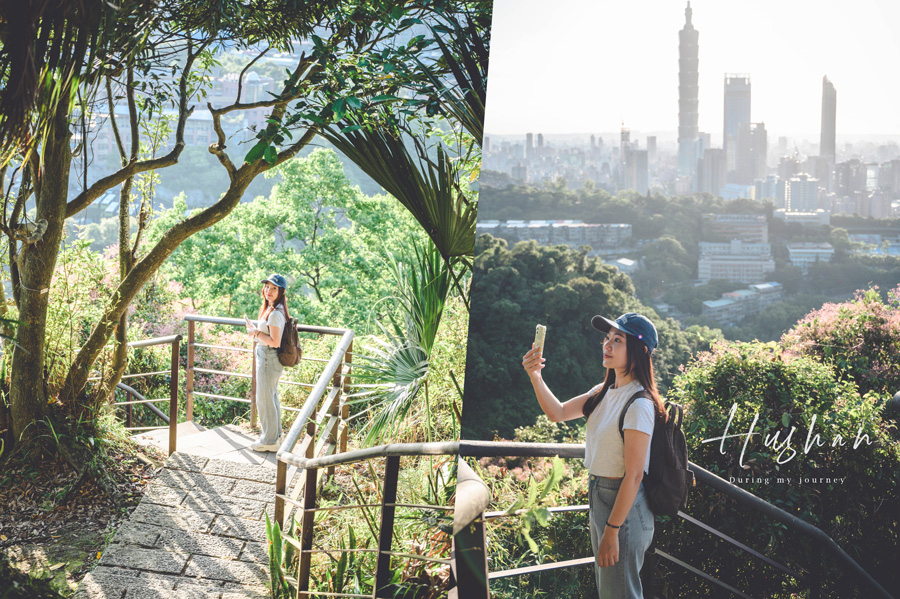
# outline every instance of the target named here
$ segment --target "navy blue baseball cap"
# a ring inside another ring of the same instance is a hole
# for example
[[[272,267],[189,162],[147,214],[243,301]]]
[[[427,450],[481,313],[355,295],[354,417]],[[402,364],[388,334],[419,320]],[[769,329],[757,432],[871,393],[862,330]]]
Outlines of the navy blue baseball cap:
[[[286,281],[285,277],[279,274],[272,273],[268,278],[261,281],[262,284],[268,282],[282,289],[286,289]]]
[[[611,328],[615,328],[636,337],[643,342],[651,353],[658,345],[658,335],[655,327],[649,319],[642,315],[633,312],[621,315],[615,321],[611,321],[599,315],[593,317],[591,323],[593,327],[603,332],[608,332]]]

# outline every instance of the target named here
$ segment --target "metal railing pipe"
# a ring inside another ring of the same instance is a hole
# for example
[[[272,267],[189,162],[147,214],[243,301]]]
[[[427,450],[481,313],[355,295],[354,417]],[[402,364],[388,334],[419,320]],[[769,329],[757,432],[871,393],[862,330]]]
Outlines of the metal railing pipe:
[[[127,343],[127,347],[132,348],[140,348],[165,344],[171,344],[182,340],[182,335],[172,335],[170,336],[141,340]]]
[[[283,455],[288,457],[303,433],[306,422],[313,413],[326,388],[330,386],[332,378],[343,361],[343,356],[352,341],[354,335],[352,330],[343,330],[342,337],[330,360],[311,391],[278,452],[277,458],[281,459]]]
[[[125,391],[129,394],[138,398],[138,403],[143,403],[152,412],[164,421],[168,425],[170,422],[170,417],[168,416],[151,403],[141,394],[131,387],[119,381],[116,386],[116,387]]]
[[[284,448],[290,439],[288,439],[277,454],[278,459],[300,468],[320,468],[353,463],[379,457],[398,456],[441,455],[457,455],[461,442],[440,442],[420,443],[388,444],[355,450],[339,454],[310,458],[303,457],[287,452]]]
[[[886,599],[893,599],[892,595],[885,589],[864,569],[854,560],[829,536],[819,528],[781,509],[728,482],[720,477],[689,461],[689,467],[694,473],[697,480],[734,499],[740,504],[754,509],[807,536],[817,543],[816,547],[826,549],[839,561],[848,567],[882,597]]]
[[[474,599],[490,599],[488,580],[489,570],[487,560],[487,542],[484,517],[484,513],[491,501],[491,494],[486,484],[464,460],[458,460],[456,497],[453,526],[453,563],[455,567],[454,577],[457,582],[458,596]]]
[[[191,322],[196,322],[244,327],[246,322],[241,318],[236,318],[216,317],[201,315],[194,315],[190,314],[184,316],[184,320]],[[307,325],[297,325],[298,332],[303,332],[334,335],[343,335],[348,329]]]
[[[482,517],[491,500],[491,494],[486,484],[464,460],[458,460],[456,496],[453,529],[454,536],[476,519]]]
[[[459,454],[464,457],[552,457],[557,456],[563,458],[584,458],[584,444],[528,443],[508,442],[474,441],[462,440],[459,444]]]

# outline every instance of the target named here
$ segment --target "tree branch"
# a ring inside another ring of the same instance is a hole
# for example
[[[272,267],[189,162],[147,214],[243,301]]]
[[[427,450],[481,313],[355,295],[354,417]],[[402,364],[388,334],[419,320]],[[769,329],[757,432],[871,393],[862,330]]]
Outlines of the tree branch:
[[[115,107],[112,93],[111,78],[107,75],[106,80],[107,101],[110,121],[114,138],[120,157],[122,166],[126,166],[128,162],[128,159],[125,153],[124,147],[119,130],[115,114]]]
[[[135,161],[139,158],[139,137],[138,116],[134,92],[134,68],[132,64],[129,64],[127,69],[126,78],[126,99],[129,112],[129,120],[131,136],[131,147],[130,156],[128,162]],[[187,64],[186,69],[190,67]],[[176,141],[179,139],[176,135]]]
[[[238,83],[238,87],[235,102],[239,104],[242,93],[243,78],[248,69],[260,59],[271,49],[271,44],[269,47],[258,55],[245,66],[242,70],[239,75]]]
[[[113,294],[110,304],[85,343],[79,351],[68,372],[60,396],[68,402],[84,391],[90,367],[97,358],[117,325],[121,316],[143,286],[183,241],[195,233],[213,225],[225,217],[237,206],[247,187],[261,171],[257,165],[245,164],[236,171],[234,179],[221,199],[211,206],[181,221],[168,230],[143,258],[139,260],[121,282]]]
[[[298,141],[286,149],[278,153],[274,165],[275,167],[292,158],[307,145],[309,144],[318,132],[318,126],[311,126]]]
[[[200,46],[197,52],[191,52],[189,47],[187,57],[179,85],[179,115],[176,128],[175,145],[169,153],[159,158],[142,161],[131,161],[117,172],[100,179],[69,202],[66,208],[66,218],[73,216],[83,210],[104,193],[116,185],[120,184],[128,178],[140,173],[176,164],[185,146],[184,135],[186,121],[193,112],[193,107],[188,108],[188,75],[197,56],[208,46],[209,42],[205,41]]]
[[[221,115],[240,110],[248,110],[258,108],[285,106],[290,102],[300,97],[300,93],[287,94],[287,87],[278,96],[271,99],[250,103],[240,103],[240,95],[233,104],[217,109],[210,108],[210,110]],[[309,58],[302,56],[297,66],[291,76],[291,80],[296,79],[299,83],[301,76],[307,77],[317,71],[316,63]]]
[[[230,158],[225,151],[226,145],[226,137],[221,126],[221,116],[234,111],[262,107],[273,107],[271,118],[277,120],[282,118],[289,102],[299,97],[299,93],[287,94],[288,88],[284,88],[278,97],[268,101],[264,101],[248,104],[241,104],[238,97],[236,103],[222,108],[213,108],[211,103],[206,104],[213,118],[213,126],[217,136],[217,142],[209,146],[209,152],[215,155],[233,180],[236,174],[237,170]],[[317,129],[311,127],[299,141],[280,153],[275,165],[280,164],[294,156],[305,146],[310,142],[315,135]],[[303,55],[298,62],[297,66],[291,76],[291,80],[298,80],[302,77],[307,77],[318,70],[316,63],[308,59]],[[259,172],[263,172],[271,168],[264,162]]]
[[[217,137],[217,142],[209,145],[208,150],[210,153],[214,154],[227,171],[230,180],[233,181],[236,173],[236,168],[230,158],[225,151],[226,145],[226,137],[221,125],[221,113],[212,107],[211,103],[207,103],[208,109],[212,115],[213,121],[213,127]]]

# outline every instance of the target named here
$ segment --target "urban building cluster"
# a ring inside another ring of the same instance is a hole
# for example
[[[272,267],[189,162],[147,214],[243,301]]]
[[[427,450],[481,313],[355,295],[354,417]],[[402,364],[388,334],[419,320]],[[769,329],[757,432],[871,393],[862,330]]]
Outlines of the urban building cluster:
[[[773,201],[783,219],[827,224],[831,214],[856,214],[864,217],[885,218],[900,216],[900,147],[891,143],[863,156],[848,144],[840,153],[837,144],[837,89],[827,76],[823,77],[819,143],[803,149],[789,148],[789,138],[780,136],[774,145],[763,120],[751,114],[752,85],[749,73],[728,73],[724,76],[722,144],[714,148],[711,133],[699,131],[699,31],[692,25],[692,10],[688,1],[684,26],[679,32],[679,64],[677,156],[669,156],[660,144],[657,135],[647,135],[643,145],[623,122],[617,146],[591,134],[588,145],[550,145],[541,133],[528,133],[524,141],[492,143],[490,137],[485,139],[482,185],[528,184],[537,185],[563,179],[570,188],[580,188],[590,182],[613,193],[629,189],[646,196],[653,188],[669,194],[709,193],[728,199],[744,198]]]
[[[764,215],[733,214],[711,214],[703,216],[703,235],[706,240],[699,242],[698,281],[705,283],[714,280],[725,280],[747,284],[759,284],[764,282],[768,274],[774,271],[776,266],[768,236],[768,222]],[[830,262],[834,254],[833,245],[826,243],[799,242],[787,244],[790,263],[807,275],[809,266],[817,262]]]
[[[573,248],[588,245],[596,250],[620,248],[629,244],[632,238],[632,224],[589,224],[574,220],[512,220],[508,221],[486,220],[477,222],[476,227],[477,234],[487,233],[512,243],[522,241],[533,240],[542,245],[566,245]]]
[[[715,320],[722,324],[734,324],[749,316],[760,313],[767,307],[781,300],[783,296],[783,286],[777,282],[767,282],[758,284],[750,285],[746,288],[736,290],[722,294],[721,299],[704,301],[702,305],[702,315]]]

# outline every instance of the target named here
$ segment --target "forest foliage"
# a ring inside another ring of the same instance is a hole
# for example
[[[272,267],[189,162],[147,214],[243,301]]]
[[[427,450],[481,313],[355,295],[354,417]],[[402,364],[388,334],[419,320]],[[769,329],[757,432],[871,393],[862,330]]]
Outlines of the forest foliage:
[[[899,550],[900,515],[894,508],[900,485],[900,438],[896,424],[900,413],[891,409],[891,398],[900,385],[897,355],[900,336],[900,288],[887,292],[887,301],[877,289],[860,291],[849,301],[828,304],[805,315],[776,343],[712,341],[708,350],[694,352],[667,387],[666,398],[685,405],[684,429],[692,462],[821,529],[892,594],[900,588],[895,563]],[[700,483],[690,490],[687,513],[814,580],[825,597],[869,597],[869,589],[813,541],[740,505]],[[768,597],[795,597],[809,581],[783,576],[712,540],[708,533],[680,519],[658,518],[655,543],[660,549],[710,573],[730,585]],[[536,552],[515,540],[515,528],[500,523],[491,528],[498,562],[507,567],[573,559],[589,553],[585,519],[576,513],[556,514],[547,525],[531,532],[539,547]],[[481,459],[481,474],[494,490],[496,510],[513,503],[531,481],[544,482],[550,473],[545,459]],[[591,573],[586,569],[570,569],[553,576],[536,574],[491,585],[498,597],[535,596],[591,597]],[[573,427],[550,422],[542,415],[514,432],[514,440],[528,442],[584,442],[583,420]],[[660,567],[655,594],[663,598],[716,594],[716,589],[679,568]],[[569,460],[566,478],[545,505],[578,505],[586,502],[585,473],[580,460]],[[487,396],[481,418],[510,414]],[[529,389],[519,406],[538,405]],[[480,387],[471,369],[467,394]],[[551,385],[555,392],[561,381]]]
[[[463,419],[463,437],[490,440],[496,434],[509,439],[516,427],[533,424],[540,411],[528,378],[521,368],[521,357],[530,349],[536,323],[547,326],[545,354],[548,363],[543,377],[562,400],[580,394],[602,381],[605,373],[600,360],[602,335],[590,326],[590,318],[598,313],[612,319],[629,310],[646,314],[659,330],[660,346],[654,354],[654,364],[663,391],[670,384],[678,369],[694,351],[707,348],[716,334],[699,328],[683,332],[676,321],[664,318],[635,298],[631,280],[616,268],[588,255],[587,248],[572,250],[564,246],[540,246],[533,242],[522,242],[510,247],[505,241],[483,234],[477,239],[470,322],[470,335]]]
[[[290,289],[290,313],[304,323],[323,326],[336,322],[363,332],[372,330],[371,316],[377,313],[379,302],[393,294],[390,279],[384,276],[389,254],[398,254],[405,245],[423,243],[426,238],[405,209],[386,195],[367,196],[349,182],[339,159],[333,150],[318,149],[306,157],[287,163],[273,174],[281,179],[269,195],[239,205],[229,218],[187,239],[162,267],[162,277],[179,283],[190,295],[194,309],[206,313],[214,311],[220,316],[239,317],[245,312],[254,316],[259,304],[259,282],[273,272],[287,273]],[[177,199],[173,209],[160,213],[149,234],[151,240],[163,234],[187,210],[183,200]]]

